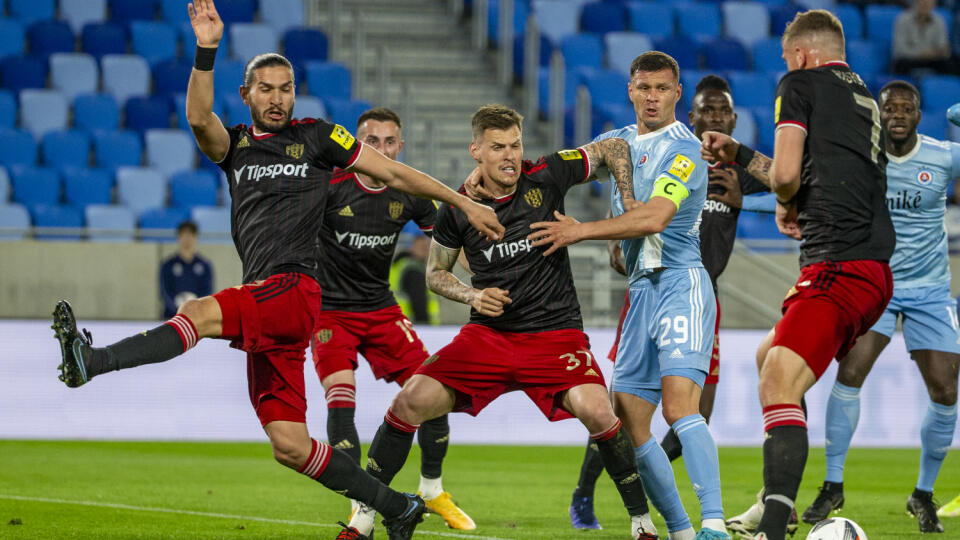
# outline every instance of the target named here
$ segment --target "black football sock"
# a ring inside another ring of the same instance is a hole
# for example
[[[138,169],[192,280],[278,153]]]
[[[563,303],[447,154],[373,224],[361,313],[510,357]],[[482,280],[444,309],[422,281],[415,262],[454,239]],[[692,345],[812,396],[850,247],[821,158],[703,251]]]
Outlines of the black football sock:
[[[359,465],[361,457],[361,448],[358,433],[355,424],[355,408],[351,407],[328,408],[327,427],[328,442],[334,447],[350,456]]]
[[[664,437],[664,438],[660,444],[670,461],[674,461],[682,455],[682,444],[673,429],[671,428]]]
[[[95,347],[92,361],[87,367],[88,377],[115,370],[131,368],[146,364],[164,362],[182,354],[197,343],[197,333],[195,327],[189,319],[182,315],[177,315],[162,325],[127,338],[101,349]]]
[[[388,486],[396,473],[400,471],[406,460],[410,450],[415,432],[418,427],[405,423],[388,410],[384,420],[377,432],[368,451],[367,472]]]
[[[808,453],[808,435],[803,411],[800,406],[789,404],[782,404],[763,408],[766,430],[766,435],[763,447],[764,463],[764,512],[757,530],[766,533],[769,540],[783,540],[802,478]]]
[[[603,470],[603,460],[600,455],[597,443],[590,439],[587,444],[581,468],[577,486],[574,492],[574,497],[593,497],[596,483]]]
[[[313,440],[312,450],[305,464],[298,471],[313,478],[329,489],[374,508],[385,517],[394,517],[403,513],[407,508],[408,500],[405,496],[391,489],[369,474],[363,471],[355,461],[345,453],[326,444]]]
[[[630,516],[637,516],[650,513],[641,479],[638,470],[633,445],[621,428],[621,421],[617,420],[616,425],[604,432],[596,434],[591,434],[591,438],[597,443],[598,451],[602,459],[604,467],[615,484],[621,496],[623,502]]]
[[[444,415],[432,420],[427,421],[420,425],[417,436],[421,451],[421,474],[424,478],[433,479],[442,477],[442,466],[449,444],[449,428],[448,415]]]

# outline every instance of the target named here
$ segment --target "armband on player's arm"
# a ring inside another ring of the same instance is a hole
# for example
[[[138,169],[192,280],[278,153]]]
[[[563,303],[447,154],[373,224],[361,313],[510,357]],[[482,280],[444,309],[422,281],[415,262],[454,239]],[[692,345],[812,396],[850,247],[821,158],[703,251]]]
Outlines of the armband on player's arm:
[[[650,198],[661,197],[668,199],[675,204],[678,210],[681,202],[689,196],[689,190],[678,180],[670,176],[663,175],[655,182],[653,191]]]

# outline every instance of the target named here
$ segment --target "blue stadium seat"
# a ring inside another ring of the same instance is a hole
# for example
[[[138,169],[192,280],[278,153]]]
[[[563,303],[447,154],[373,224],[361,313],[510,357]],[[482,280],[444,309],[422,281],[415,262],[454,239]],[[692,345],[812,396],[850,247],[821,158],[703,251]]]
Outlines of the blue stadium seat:
[[[770,15],[766,6],[755,2],[737,1],[724,1],[721,6],[723,18],[724,35],[731,39],[736,39],[748,47],[757,41],[769,37],[770,21]]]
[[[647,35],[635,32],[612,32],[603,36],[606,48],[606,66],[629,77],[632,61],[639,55],[653,49],[653,43]]]
[[[627,14],[623,4],[615,2],[594,1],[584,4],[581,8],[581,14],[580,23],[581,31],[594,33],[602,35],[608,32],[619,32],[627,29]]]
[[[681,99],[677,106],[689,111],[692,105],[692,101],[696,86],[699,82],[709,72],[690,69],[680,69],[680,82],[683,87],[681,95]],[[687,117],[682,115],[678,112],[677,118],[685,122]]]
[[[739,40],[728,38],[717,38],[710,41],[704,46],[705,68],[711,70],[747,70],[749,67],[749,59],[747,51],[743,44]]]
[[[564,109],[572,107],[575,102],[577,87],[579,86],[580,78],[578,71],[567,69],[564,74]],[[549,67],[543,67],[538,70],[539,88],[539,109],[544,115],[549,113]]]
[[[727,73],[727,79],[730,84],[735,105],[739,107],[759,107],[772,106],[774,102],[776,89],[776,81],[766,72],[748,72],[739,71]]]
[[[892,39],[894,24],[897,16],[903,11],[902,7],[890,5],[880,5],[872,4],[865,7],[865,19],[866,35],[869,39],[883,42],[888,49]]]
[[[25,166],[16,166],[11,168],[12,192],[12,200],[31,208],[36,205],[55,205],[59,203],[61,194],[61,184],[59,175],[55,169]]]
[[[666,53],[673,57],[680,66],[684,66],[684,69],[699,69],[701,52],[701,46],[687,36],[679,35],[674,35],[655,39],[654,44],[655,49]]]
[[[105,169],[83,168],[69,168],[62,171],[64,194],[64,198],[67,204],[79,207],[83,207],[90,204],[110,204],[112,200],[113,178],[112,172]]]
[[[81,168],[89,166],[91,144],[89,136],[85,132],[77,130],[69,131],[55,131],[47,133],[43,136],[41,144],[41,151],[45,165],[59,169],[66,167],[74,167]]]
[[[217,193],[219,186],[219,178],[210,170],[197,170],[195,171],[183,171],[173,174],[170,178],[170,205],[176,207],[186,209],[195,206],[217,206]]]
[[[313,118],[326,119],[328,116],[326,109],[322,100],[312,96],[301,94],[296,97],[293,113],[293,118]]]
[[[188,212],[180,208],[168,207],[147,210],[141,213],[139,222],[141,238],[145,241],[172,241],[175,237],[175,230],[178,225],[189,218]]]
[[[29,214],[26,208],[22,205],[14,203],[8,204],[0,203],[0,240],[11,241],[15,241],[23,239],[31,223]]]
[[[188,7],[187,9],[188,0],[160,0],[160,7],[161,19],[173,23],[178,23],[189,22]]]
[[[10,181],[7,171],[5,167],[0,166],[0,204],[6,204],[10,199],[10,194],[11,190]]]
[[[931,75],[924,78],[920,87],[923,103],[924,116],[934,116],[945,118],[945,110],[960,99],[960,77],[952,75]],[[940,136],[936,138],[944,138]]]
[[[0,87],[16,92],[26,88],[42,88],[46,87],[47,67],[47,62],[35,56],[29,55],[6,56],[0,62]]]
[[[256,0],[221,0],[216,3],[217,10],[220,16],[225,23],[243,23],[253,21],[256,8]]]
[[[752,49],[753,70],[761,72],[775,72],[787,69],[782,56],[782,47],[780,38],[768,38],[754,43]]]
[[[99,85],[99,71],[96,61],[91,55],[84,53],[55,53],[50,56],[50,77],[51,87],[60,91],[71,103],[78,94],[96,93]]]
[[[156,96],[149,97],[133,97],[128,100],[124,108],[125,114],[125,127],[132,130],[143,131],[151,129],[165,129],[171,126],[171,105],[168,98]]]
[[[62,205],[38,205],[30,208],[34,226],[38,228],[66,228],[79,229],[84,226],[83,212],[77,207]],[[82,234],[78,232],[37,231],[35,238],[39,240],[72,241],[82,239]]]
[[[168,97],[186,91],[193,66],[193,62],[184,58],[182,59],[171,58],[159,62],[153,68],[154,94]],[[218,64],[215,72],[221,68]]]
[[[4,89],[0,89],[0,128],[13,128],[15,125],[17,117],[17,106],[16,101],[12,93],[8,90]]]
[[[306,25],[304,0],[260,0],[260,7],[259,11],[262,22],[268,24],[274,28],[276,32],[280,35],[293,28],[298,28]]]
[[[245,63],[258,54],[269,52],[278,52],[278,40],[276,31],[271,27],[265,24],[253,23],[236,23],[229,26],[231,52],[231,56],[235,59]]]
[[[110,0],[110,19],[116,22],[126,25],[135,20],[154,20],[157,0]]]
[[[94,153],[97,166],[111,171],[120,167],[136,167],[141,164],[142,148],[140,137],[136,132],[125,130],[103,131],[94,133]]]
[[[119,167],[117,171],[116,179],[117,191],[117,202],[129,207],[138,215],[147,210],[165,206],[167,182],[162,173],[154,169],[135,167]]]
[[[227,244],[232,242],[230,235],[230,209],[225,207],[211,206],[196,206],[191,209],[191,219],[198,225],[199,235],[198,241],[202,243],[222,243]]]
[[[721,12],[716,4],[702,2],[690,3],[683,2],[674,5],[676,25],[678,33],[690,37],[719,37],[721,32]]]
[[[82,51],[92,55],[100,61],[105,55],[121,55],[126,53],[126,31],[124,27],[112,22],[104,22],[100,23],[89,23],[84,26],[81,35],[81,47]]]
[[[192,170],[195,165],[196,143],[190,133],[179,129],[151,129],[146,131],[144,137],[146,152],[146,162],[147,166],[157,170],[169,177],[174,173],[183,170]]]
[[[887,71],[890,63],[889,48],[886,43],[870,40],[846,40],[846,57],[852,62],[851,69],[866,79]]]
[[[29,26],[27,32],[27,38],[31,53],[46,61],[52,53],[63,52],[73,52],[75,48],[75,36],[67,23],[56,20],[37,21]]]
[[[55,0],[8,0],[8,5],[9,15],[13,18],[21,20],[26,26],[36,21],[45,20],[54,18],[55,12]]]
[[[67,99],[57,90],[25,89],[19,92],[21,127],[30,132],[38,139],[49,131],[66,129],[68,117],[69,108]]]
[[[186,117],[186,95],[184,91],[173,96],[174,111],[177,118],[176,128],[189,132],[190,127]],[[222,100],[219,95],[215,95],[213,105],[213,112],[218,115],[223,123],[227,126]]]
[[[19,55],[24,52],[25,38],[25,33],[23,24],[21,21],[13,19],[0,19],[0,50],[0,58],[11,55]]]
[[[757,150],[771,157],[773,151],[775,131],[774,112],[773,106],[766,106],[764,107],[755,107],[751,110],[757,127]]]
[[[803,7],[793,3],[789,3],[783,5],[771,7],[770,16],[770,34],[773,36],[781,36],[787,25],[793,20],[797,13],[805,11]]]
[[[80,35],[84,27],[88,23],[103,22],[106,18],[106,0],[59,0],[60,10],[60,18],[68,22],[74,34]]]
[[[366,101],[360,100],[345,100],[332,98],[325,101],[327,106],[327,110],[331,122],[345,127],[353,133],[358,117],[365,111],[372,108],[372,104]]]
[[[133,53],[143,56],[151,66],[155,66],[158,62],[177,56],[178,40],[177,31],[173,25],[161,21],[133,21],[130,26],[132,49]]]
[[[775,217],[773,214],[749,212],[741,212],[738,221],[737,232],[737,236],[749,239],[756,239],[777,240],[786,238],[779,231],[775,222]]]
[[[579,0],[533,0],[532,8],[535,19],[541,35],[546,36],[554,45],[559,44],[564,37],[578,33],[580,21],[580,6],[583,2]]]
[[[250,111],[248,106],[244,104],[240,96],[235,92],[224,92],[218,94],[224,105],[224,109],[226,117],[223,120],[224,124],[231,126],[241,124],[250,125],[251,121]]]
[[[846,40],[860,39],[864,36],[863,27],[863,15],[859,6],[851,4],[839,3],[829,10],[840,20],[844,30],[844,35]]]
[[[352,78],[349,69],[342,64],[335,62],[320,62],[312,61],[306,63],[306,81],[309,94],[324,99],[334,98],[339,99],[350,99],[352,94]]]
[[[101,64],[103,91],[112,95],[121,107],[131,97],[149,95],[151,84],[150,68],[145,59],[136,55],[111,55],[102,56]]]
[[[309,61],[326,61],[328,57],[328,39],[322,31],[312,28],[298,28],[289,30],[283,34],[284,54],[293,64],[303,66]],[[216,67],[220,69],[220,61]]]
[[[243,85],[244,69],[245,65],[241,62],[233,60],[225,60],[221,61],[217,61],[214,72],[214,89],[217,94],[227,92],[236,94],[239,87]],[[185,87],[179,91],[185,92]]]
[[[591,34],[578,34],[563,38],[561,42],[560,48],[564,58],[566,68],[571,69],[583,66],[593,68],[603,65],[604,55],[603,44],[599,36]]]
[[[73,104],[74,116],[74,127],[92,133],[101,130],[116,130],[119,126],[119,110],[116,102],[112,96],[105,94],[85,94],[76,97]]]
[[[623,105],[628,103],[627,89],[629,85],[629,77],[618,70],[608,70],[602,71],[598,70],[589,76],[583,77],[591,96],[591,104],[593,109],[600,109],[607,104]]]
[[[745,107],[735,106],[735,112],[737,115],[737,123],[732,135],[736,139],[740,142],[754,148],[756,147],[757,133],[758,127],[751,111]]]
[[[674,34],[674,27],[673,8],[667,3],[648,1],[639,1],[637,2],[628,2],[626,6],[628,11],[629,25],[630,30],[654,36],[665,36]]]
[[[525,25],[529,14],[530,8],[528,0],[519,0],[514,2],[514,6],[513,29],[514,35],[522,35],[525,31]],[[498,44],[499,34],[499,24],[495,21],[499,21],[499,0],[488,0],[488,21],[494,22],[488,26],[488,38],[491,43]]]
[[[127,242],[133,240],[136,229],[136,218],[133,212],[124,206],[114,205],[93,204],[85,207],[85,213],[88,239],[93,242]]]
[[[0,128],[0,138],[3,142],[0,146],[0,165],[7,166],[20,165],[31,166],[36,163],[37,151],[37,143],[31,134],[25,131],[14,129]]]
[[[517,81],[522,81],[524,76],[525,44],[526,36],[516,36],[514,40],[513,49],[513,73]],[[538,66],[548,66],[554,49],[553,44],[546,36],[540,33],[539,55]]]

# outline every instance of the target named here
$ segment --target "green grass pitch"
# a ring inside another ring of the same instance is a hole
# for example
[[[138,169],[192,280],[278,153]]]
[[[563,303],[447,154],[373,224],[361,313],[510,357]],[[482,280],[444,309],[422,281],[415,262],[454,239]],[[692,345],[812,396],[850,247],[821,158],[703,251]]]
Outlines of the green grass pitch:
[[[348,518],[348,501],[272,461],[268,444],[236,443],[135,443],[71,441],[0,441],[0,539],[112,538],[255,539],[333,538],[339,530],[334,522]],[[628,522],[613,485],[605,475],[600,480],[596,497],[602,531],[573,531],[566,512],[579,469],[583,448],[555,447],[453,446],[444,465],[444,486],[479,525],[475,532],[451,531],[438,516],[429,516],[417,531],[416,538],[557,539],[628,539]],[[905,516],[904,504],[915,483],[919,450],[853,449],[848,460],[844,515],[862,524],[871,540],[920,538],[915,519]],[[761,453],[759,448],[721,448],[720,458],[726,515],[738,514],[753,502],[761,481]],[[824,472],[823,448],[812,448],[798,502],[801,511],[814,498]],[[949,455],[937,484],[937,493],[945,502],[960,492],[960,469]],[[415,445],[407,465],[393,484],[400,490],[416,490],[420,457]],[[699,508],[680,461],[675,467],[680,491],[689,514],[699,517]],[[946,538],[960,538],[960,519],[945,518]],[[661,517],[654,516],[662,537],[667,535]],[[803,539],[810,527],[803,524],[795,538]]]

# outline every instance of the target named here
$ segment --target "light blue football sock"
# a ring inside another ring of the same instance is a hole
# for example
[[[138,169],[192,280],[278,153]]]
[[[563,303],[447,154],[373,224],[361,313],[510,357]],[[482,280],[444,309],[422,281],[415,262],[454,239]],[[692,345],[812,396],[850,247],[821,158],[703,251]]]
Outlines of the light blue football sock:
[[[670,532],[687,529],[692,526],[680,499],[669,459],[655,438],[651,437],[647,442],[640,446],[635,448],[638,470],[643,482],[645,490],[654,506],[662,515]]]
[[[825,447],[826,463],[826,481],[836,483],[842,483],[845,459],[848,452],[852,437],[857,427],[860,413],[860,388],[851,387],[835,382],[828,401],[826,411],[826,443]]]
[[[689,478],[700,501],[702,520],[715,519],[724,519],[721,495],[721,484],[719,474],[719,462],[716,444],[703,417],[699,414],[693,414],[680,419],[671,426],[683,445],[682,453]]]
[[[958,409],[957,404],[950,406],[935,403],[931,401],[928,405],[927,411],[921,426],[921,444],[922,448],[919,474],[916,489],[932,493],[934,484],[953,439],[957,421]]]

